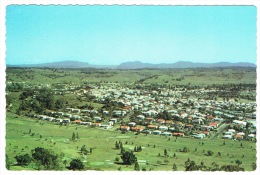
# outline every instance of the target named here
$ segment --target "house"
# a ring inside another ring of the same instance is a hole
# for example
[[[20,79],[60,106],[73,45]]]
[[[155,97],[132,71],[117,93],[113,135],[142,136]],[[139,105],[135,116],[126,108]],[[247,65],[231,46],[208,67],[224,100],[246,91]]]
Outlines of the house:
[[[70,119],[63,119],[63,121],[61,122],[66,123],[70,123]]]
[[[185,128],[189,128],[189,129],[193,128],[193,125],[191,124],[187,124],[186,123]]]
[[[103,115],[109,115],[109,111],[103,111]]]
[[[224,135],[229,135],[233,136],[235,134],[233,132],[227,131],[228,132],[224,132]]]
[[[153,132],[149,130],[142,130],[141,133],[147,134],[151,134]]]
[[[235,124],[242,125],[244,128],[246,126],[247,122],[237,120],[233,120],[234,125]]]
[[[113,118],[109,120],[112,121],[114,124],[117,123],[117,119],[116,118]]]
[[[222,136],[222,139],[232,139],[234,137],[231,135],[226,135]]]
[[[102,121],[102,118],[97,116],[92,118],[96,121]]]
[[[151,125],[147,125],[147,128],[150,129],[157,129],[158,127],[158,126],[150,124]]]
[[[80,113],[80,109],[72,109],[71,112],[74,113]]]
[[[253,138],[256,136],[253,134],[249,134],[248,137],[252,139]]]
[[[180,132],[176,132],[171,135],[178,137],[183,137],[184,135],[184,133]]]
[[[90,126],[92,123],[93,122],[83,122],[79,123],[82,125],[86,125]]]
[[[80,119],[82,118],[78,115],[73,115],[72,118],[76,119]]]
[[[100,127],[101,125],[101,123],[95,122],[97,123],[92,123],[92,126],[96,127]]]
[[[100,127],[104,129],[108,129],[111,128],[111,125],[109,125],[101,124]]]
[[[137,124],[134,122],[130,122],[129,124],[128,122],[128,126],[133,127]]]
[[[156,122],[160,124],[164,124],[165,122],[165,120],[163,119],[157,119],[157,121]]]
[[[130,127],[129,126],[121,125],[120,128],[121,131],[126,131],[130,130]]]
[[[76,120],[71,123],[80,124],[81,124],[82,121],[80,120]]]
[[[74,109],[72,108],[66,108],[65,111],[70,112]]]
[[[167,131],[168,129],[168,127],[166,126],[159,126],[158,130],[159,129],[161,131]]]
[[[170,127],[169,130],[170,131],[172,132],[176,130],[175,129],[174,127]]]
[[[140,126],[133,126],[135,127],[131,127],[130,130],[135,132],[139,132],[143,131],[144,128]]]
[[[201,130],[204,131],[209,131],[214,129],[212,128],[214,127],[210,126],[203,125],[202,127],[201,125]]]
[[[160,135],[162,132],[158,130],[156,130],[151,133],[155,135]]]
[[[172,136],[172,133],[170,132],[164,132],[160,134],[163,136]]]
[[[202,138],[206,137],[200,134],[198,134],[194,136],[194,138],[199,139],[204,139]]]
[[[65,114],[62,116],[69,118],[73,117],[72,116],[71,114]]]
[[[141,119],[139,120],[144,120],[145,118],[145,116],[143,115],[139,115],[135,118]]]
[[[81,110],[81,113],[89,113],[91,111],[89,110]]]
[[[237,133],[234,137],[234,139],[238,140],[242,140],[244,137],[245,136]]]
[[[213,122],[208,125],[215,129],[219,126],[219,123],[217,122]]]
[[[114,124],[114,122],[113,121],[109,121],[108,124],[108,125],[113,126]]]
[[[174,124],[173,123],[173,121],[171,120],[165,120],[165,124],[168,125]]]
[[[52,121],[59,123],[63,123],[63,119],[58,118],[60,119],[55,119]]]

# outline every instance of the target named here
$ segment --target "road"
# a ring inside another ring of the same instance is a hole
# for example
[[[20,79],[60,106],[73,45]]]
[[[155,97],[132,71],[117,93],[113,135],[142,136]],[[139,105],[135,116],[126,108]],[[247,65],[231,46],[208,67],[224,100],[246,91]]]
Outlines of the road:
[[[219,135],[220,133],[221,135],[224,131],[226,127],[227,126],[229,125],[225,123],[223,124],[218,128],[216,133],[215,134],[211,139],[212,140],[216,139]]]

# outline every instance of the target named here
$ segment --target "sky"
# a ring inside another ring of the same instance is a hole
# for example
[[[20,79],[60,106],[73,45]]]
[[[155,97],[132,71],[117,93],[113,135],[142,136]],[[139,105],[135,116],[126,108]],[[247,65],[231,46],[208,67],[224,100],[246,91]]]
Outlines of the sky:
[[[257,10],[255,6],[61,6],[9,5],[6,9],[6,64],[33,64],[69,60],[86,62],[97,65],[116,65],[124,62],[133,61],[140,61],[146,63],[174,63],[178,61],[186,61],[212,63],[219,62],[245,62],[256,63],[256,16]]]

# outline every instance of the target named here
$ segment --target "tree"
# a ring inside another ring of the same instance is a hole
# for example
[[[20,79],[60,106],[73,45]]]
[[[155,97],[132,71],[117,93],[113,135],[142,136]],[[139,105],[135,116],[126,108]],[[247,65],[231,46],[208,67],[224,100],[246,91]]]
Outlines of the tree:
[[[80,150],[82,152],[80,153],[87,154],[88,152],[87,148],[86,150],[86,145],[83,145]]]
[[[191,161],[188,157],[188,159],[185,163],[185,171],[192,171],[199,170],[199,168],[194,161]]]
[[[120,148],[120,144],[116,141],[115,146],[116,149],[119,149]]]
[[[235,162],[239,167],[242,163],[242,161],[237,159]]]
[[[76,137],[74,131],[72,134],[72,141],[75,142]]]
[[[166,149],[164,149],[164,156],[166,157],[168,154]]]
[[[140,171],[140,168],[138,162],[136,160],[134,168],[135,171]]]
[[[213,151],[209,150],[208,149],[207,154],[209,156],[211,156],[215,153]]]
[[[173,165],[173,169],[172,167],[173,171],[177,171],[177,167],[175,163]]]
[[[131,151],[126,151],[126,152],[122,154],[121,159],[122,159],[124,164],[129,165],[131,165],[137,161],[137,159],[135,155],[134,155],[132,151],[130,152]]]
[[[46,170],[58,170],[59,168],[59,162],[58,158],[59,156],[55,154],[51,151],[44,148],[38,147],[31,151],[32,153],[33,160],[35,161],[38,166],[38,170],[41,166],[42,167]]]
[[[6,155],[6,160],[5,158],[6,162],[6,169],[9,170],[10,170],[11,163],[7,154]]]
[[[15,156],[15,158],[17,162],[18,165],[28,165],[31,161],[32,158],[31,158],[29,154],[24,154],[26,155],[21,155]]]
[[[251,165],[253,171],[255,171],[257,167],[255,162],[254,161]]]
[[[79,135],[77,131],[76,138],[79,139]]]
[[[63,108],[65,103],[64,99],[63,99],[60,98],[56,100],[55,105],[55,109],[57,110]]]
[[[63,163],[65,166],[66,168],[67,163],[68,163],[66,159],[63,161]]]
[[[69,169],[72,169],[73,171],[76,170],[80,170],[84,169],[84,166],[82,162],[80,161],[82,160],[77,159],[73,159],[70,163]]]

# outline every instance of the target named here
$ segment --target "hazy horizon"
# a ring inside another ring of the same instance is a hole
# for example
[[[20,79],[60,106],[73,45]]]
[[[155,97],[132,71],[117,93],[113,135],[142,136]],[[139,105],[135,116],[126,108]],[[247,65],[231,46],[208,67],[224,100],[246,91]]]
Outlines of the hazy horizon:
[[[97,6],[60,6],[15,5],[11,5],[6,7],[6,64],[12,65],[29,64],[36,64],[69,60],[84,62],[95,65],[117,65],[124,62],[138,61],[155,64],[164,63],[173,63],[181,61],[200,62],[206,63],[227,62],[235,63],[240,62],[247,62],[256,64],[256,7],[252,6]]]
[[[8,65],[26,65],[43,64],[55,63],[66,62],[76,62],[85,63],[96,66],[95,65],[99,66],[97,65],[106,66],[117,66],[124,63],[133,62],[138,62],[146,64],[155,64],[153,65],[160,64],[172,64],[180,62],[184,62],[199,63],[207,64],[222,63],[250,63],[252,62],[241,61],[243,62],[231,62],[227,61],[213,62],[212,63],[206,62],[202,62],[186,61],[178,61],[170,63],[162,63],[164,62],[159,63],[143,62],[138,60],[134,61],[128,61],[122,62],[118,64],[92,64],[88,62],[84,61],[70,60],[61,60],[61,61],[45,62],[34,63],[22,64],[24,63],[18,64],[5,64]],[[257,65],[256,64],[256,63],[252,63],[253,64]]]

